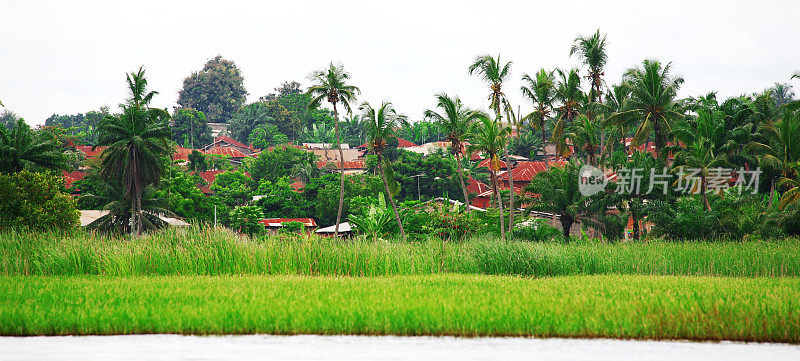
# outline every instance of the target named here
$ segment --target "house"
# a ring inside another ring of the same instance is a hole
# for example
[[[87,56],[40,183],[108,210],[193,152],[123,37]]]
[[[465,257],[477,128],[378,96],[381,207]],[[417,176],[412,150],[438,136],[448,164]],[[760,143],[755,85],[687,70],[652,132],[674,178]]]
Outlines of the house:
[[[110,212],[107,210],[80,210],[80,226],[85,227],[91,223],[104,216]],[[192,225],[178,218],[159,216],[160,219],[165,222],[172,227],[188,227]]]
[[[564,161],[552,161],[548,162],[542,161],[525,161],[519,162],[512,168],[510,175],[513,176],[514,185],[515,187],[524,188],[530,183],[539,172],[545,171],[554,166],[563,167],[568,162]],[[510,189],[509,172],[502,172],[498,175],[498,179],[500,182],[500,189]]]
[[[345,174],[361,174],[365,172],[365,160],[353,160],[343,162],[344,167],[343,168]],[[328,168],[338,170],[340,169],[340,162],[336,161],[317,161],[316,165],[318,169]]]
[[[321,236],[328,237],[333,237],[335,230],[335,224],[328,227],[321,228],[316,230],[315,233]],[[353,230],[349,222],[342,222],[339,226],[339,231],[338,229],[340,235],[347,235],[351,234]]]
[[[79,191],[71,189],[74,182],[81,180],[86,176],[86,172],[80,171],[76,171],[70,172],[62,171],[63,181],[64,179],[64,185],[67,190],[70,190],[73,195],[77,195]]]
[[[398,143],[397,147],[400,148],[409,148],[418,147],[418,145],[411,142],[407,140],[394,136],[397,139]],[[369,149],[369,143],[365,143],[357,147],[363,150],[365,150]]]
[[[303,149],[315,155],[319,159],[323,161],[339,161],[340,157],[340,153],[338,148],[334,148],[332,143],[303,143]],[[350,148],[349,144],[341,144],[342,159],[346,162],[356,160],[364,155],[364,150],[354,148]]]
[[[259,222],[263,224],[268,231],[273,233],[284,227],[284,223],[294,222],[298,222],[302,223],[305,227],[305,233],[308,234],[312,233],[317,227],[317,225],[313,218],[270,218],[266,219],[263,219]]]

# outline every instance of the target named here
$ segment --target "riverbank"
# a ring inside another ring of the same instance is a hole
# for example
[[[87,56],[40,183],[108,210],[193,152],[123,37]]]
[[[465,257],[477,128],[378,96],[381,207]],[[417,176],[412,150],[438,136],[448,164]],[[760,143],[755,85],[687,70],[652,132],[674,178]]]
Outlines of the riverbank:
[[[95,335],[161,333],[194,334],[317,334],[507,336],[658,339],[726,340],[799,343],[800,339],[800,278],[745,278],[646,276],[576,276],[541,278],[466,275],[382,277],[228,276],[119,277],[97,276],[64,277],[0,276],[0,335]]]

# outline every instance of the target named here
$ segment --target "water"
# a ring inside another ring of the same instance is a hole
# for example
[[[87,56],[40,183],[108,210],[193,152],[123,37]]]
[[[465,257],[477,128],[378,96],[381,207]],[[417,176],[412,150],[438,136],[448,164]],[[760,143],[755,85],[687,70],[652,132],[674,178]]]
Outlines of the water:
[[[633,360],[641,361],[662,360],[678,361],[701,360],[800,360],[800,345],[727,342],[645,341],[595,339],[472,338],[369,336],[279,336],[263,335],[229,336],[135,335],[123,336],[4,337],[0,337],[0,360],[246,360],[257,359],[280,360],[520,360]]]

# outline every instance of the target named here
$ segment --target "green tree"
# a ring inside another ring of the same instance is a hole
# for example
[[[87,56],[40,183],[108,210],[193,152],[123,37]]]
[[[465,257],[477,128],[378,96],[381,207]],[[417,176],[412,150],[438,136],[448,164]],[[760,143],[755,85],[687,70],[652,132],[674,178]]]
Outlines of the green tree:
[[[521,90],[524,97],[530,100],[534,106],[534,110],[522,119],[532,125],[541,132],[541,140],[543,144],[547,141],[546,134],[546,122],[550,117],[551,110],[555,95],[555,90],[553,82],[553,72],[547,72],[544,68],[539,71],[533,79],[527,74],[523,75],[522,79],[527,85],[521,86]]]
[[[0,115],[0,124],[9,132],[18,122],[20,118],[17,114],[9,110],[4,110]]]
[[[212,198],[207,196],[202,193],[198,186],[202,181],[199,176],[182,171],[173,167],[161,181],[154,194],[155,198],[162,199],[165,208],[180,217],[211,222],[213,218],[214,203]]]
[[[464,181],[463,168],[461,163],[466,149],[466,141],[472,125],[481,113],[466,108],[458,97],[452,98],[444,93],[436,94],[437,103],[437,107],[441,109],[442,114],[436,112],[430,109],[425,111],[425,118],[435,120],[441,125],[445,132],[447,141],[450,142],[450,152],[456,161],[459,178],[459,184],[462,191],[467,211],[468,213],[470,203],[469,198]]]
[[[334,233],[334,238],[338,237],[338,230],[341,219],[344,201],[344,158],[341,144],[339,126],[339,116],[337,104],[341,103],[347,112],[351,113],[350,103],[354,101],[359,91],[357,87],[347,84],[350,78],[350,74],[346,72],[342,66],[335,66],[332,62],[327,69],[315,71],[310,77],[313,84],[308,89],[307,93],[312,99],[307,108],[315,108],[319,107],[323,100],[327,100],[333,107],[335,123],[335,128],[336,146],[339,150],[340,192],[336,223]]]
[[[496,59],[488,55],[483,55],[477,57],[468,69],[470,76],[474,74],[482,78],[482,80],[488,84],[491,92],[489,98],[492,101],[490,106],[495,113],[497,124],[502,127],[502,123],[501,104],[504,111],[508,116],[510,125],[514,121],[513,110],[503,92],[502,91],[502,84],[510,77],[512,62],[502,63],[499,54]],[[510,197],[509,228],[513,227],[514,221],[513,221],[515,210],[515,198],[513,172],[508,171],[511,192]],[[506,161],[510,160],[507,145],[505,142],[503,149]]]
[[[100,124],[99,131],[100,135],[98,146],[107,146],[102,155],[101,174],[106,179],[119,181],[124,187],[125,197],[131,210],[131,235],[138,235],[142,234],[142,192],[148,185],[157,184],[165,169],[163,158],[173,153],[167,142],[171,135],[167,120],[169,116],[165,111],[146,107],[157,92],[147,92],[147,82],[144,68],[140,67],[136,73],[127,74],[127,81],[131,96],[123,106],[123,113],[118,116],[109,116]]]
[[[589,73],[587,77],[591,83],[591,89],[589,95],[590,102],[595,102],[602,103],[602,83],[603,69],[607,63],[606,42],[606,35],[600,36],[599,28],[595,33],[589,36],[580,36],[576,37],[570,50],[570,56],[577,54],[589,69]]]
[[[283,177],[291,177],[297,167],[302,167],[306,165],[316,166],[315,161],[315,154],[292,147],[285,146],[283,147],[277,147],[272,150],[262,151],[256,159],[252,161],[247,168],[256,183],[258,183],[263,179],[274,182]]]
[[[250,134],[247,140],[254,147],[258,149],[267,149],[270,147],[289,143],[288,137],[279,131],[277,126],[268,123],[257,126]]]
[[[230,219],[231,227],[236,230],[249,236],[257,235],[264,231],[264,225],[260,221],[265,218],[260,208],[256,206],[236,206],[230,213]]]
[[[8,131],[4,127],[0,127],[0,173],[10,173],[22,171],[24,169],[34,169],[38,168],[51,169],[66,169],[66,160],[63,154],[58,149],[59,145],[56,141],[52,140],[43,141],[35,137],[29,126],[25,123],[23,119],[18,119],[15,127]]]
[[[722,167],[728,164],[727,159],[724,154],[715,154],[714,149],[711,145],[709,140],[704,138],[700,138],[678,153],[675,160],[676,165],[674,169],[684,172],[688,169],[696,169],[700,178],[700,192],[705,210],[712,210],[708,199],[708,184],[709,174],[712,168]]]
[[[503,203],[499,197],[499,191],[497,174],[500,168],[500,154],[507,145],[510,131],[508,127],[502,127],[499,123],[492,120],[487,116],[481,115],[473,126],[470,133],[470,144],[468,148],[468,153],[477,152],[482,153],[489,161],[490,178],[492,189],[492,197],[495,201],[502,216],[503,212]],[[505,239],[504,219],[500,216],[500,221],[501,239]]]
[[[214,192],[214,197],[229,207],[234,207],[244,205],[252,200],[254,184],[253,180],[243,171],[237,170],[235,171],[226,171],[218,174],[209,188]]]
[[[211,129],[206,122],[206,118],[203,112],[192,109],[177,109],[172,117],[172,139],[176,142],[186,147],[194,149],[198,147],[202,147],[212,142]]]
[[[601,139],[602,125],[599,120],[590,118],[585,115],[579,115],[568,128],[567,131],[558,142],[565,145],[567,140],[573,145],[576,152],[580,152],[586,155],[587,162],[594,166],[598,165],[597,155],[601,150]]]
[[[551,141],[558,144],[558,140],[563,136],[563,132],[582,111],[583,107],[583,103],[586,97],[581,88],[580,77],[577,69],[571,69],[569,73],[557,68],[558,79],[554,89],[555,93],[554,98],[561,104],[557,108],[557,118],[551,138]],[[557,156],[568,156],[568,149],[562,146],[557,147]]]
[[[244,103],[248,94],[243,85],[243,78],[239,69],[233,61],[227,60],[218,55],[212,59],[208,60],[201,71],[193,73],[183,81],[183,87],[179,92],[178,104],[183,107],[195,109],[204,113],[210,122],[223,123],[227,122],[231,117]]]
[[[270,110],[266,103],[256,102],[245,106],[238,110],[229,121],[228,133],[235,139],[241,142],[248,142],[251,134],[259,127],[265,125],[270,125],[274,124],[276,120],[270,114]]]
[[[528,194],[534,194],[526,200],[528,205],[523,214],[528,215],[533,211],[549,213],[557,216],[561,224],[565,242],[569,242],[569,233],[572,226],[582,213],[588,200],[579,191],[578,187],[579,171],[576,163],[570,163],[563,167],[555,167],[543,172],[539,172],[525,189]]]
[[[0,174],[0,201],[0,229],[7,229],[14,226],[36,230],[45,230],[49,229],[68,230],[78,226],[79,213],[76,209],[76,201],[71,197],[63,193],[63,181],[59,174],[24,171],[8,174]]]
[[[621,149],[627,153],[626,139],[628,134],[627,129],[636,125],[636,115],[628,112],[629,106],[628,98],[630,97],[631,91],[627,84],[623,83],[611,86],[606,96],[606,102],[604,105],[607,126],[616,125],[619,129]]]
[[[675,100],[679,88],[684,78],[672,76],[670,63],[663,66],[658,60],[643,60],[642,67],[629,69],[624,76],[624,80],[631,91],[628,110],[616,114],[615,118],[625,114],[636,114],[640,122],[633,139],[632,146],[639,146],[652,134],[656,152],[660,155],[666,144],[675,121],[683,116],[678,110]]]
[[[188,169],[193,172],[197,173],[198,172],[203,172],[207,171],[208,167],[205,156],[197,150],[193,150],[188,156]]]
[[[394,129],[398,126],[406,121],[404,116],[397,114],[390,102],[383,102],[379,109],[372,108],[370,104],[365,102],[361,105],[362,117],[366,123],[366,128],[368,139],[369,151],[377,156],[379,172],[385,188],[386,194],[393,209],[402,239],[406,240],[406,234],[396,205],[392,195],[392,191],[387,180],[387,172],[392,172],[391,166],[384,158],[383,152],[387,144],[387,140],[394,137]],[[394,177],[391,178],[392,183],[395,184]]]

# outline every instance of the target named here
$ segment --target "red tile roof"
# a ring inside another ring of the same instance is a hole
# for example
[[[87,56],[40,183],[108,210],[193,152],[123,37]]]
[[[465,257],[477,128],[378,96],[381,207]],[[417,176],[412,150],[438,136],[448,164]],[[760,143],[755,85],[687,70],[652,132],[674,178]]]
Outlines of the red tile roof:
[[[217,136],[211,144],[203,148],[205,149],[212,148],[216,146],[218,143],[223,142],[235,146],[248,149],[255,150],[257,150],[250,145],[246,145],[234,139],[227,136]]]
[[[177,160],[181,160],[188,161],[188,156],[192,153],[193,149],[186,148],[179,146],[175,146],[173,159]]]
[[[75,181],[82,180],[86,175],[86,173],[81,171],[76,171],[70,172],[62,171],[62,175],[64,179],[64,182],[65,188],[69,189]]]
[[[105,146],[100,146],[96,147],[93,151],[92,146],[79,145],[81,146],[76,146],[76,149],[81,152],[84,153],[87,159],[93,158],[95,157],[99,157],[102,153],[107,147]]]
[[[213,147],[204,151],[205,154],[209,154],[226,155],[232,158],[244,158],[249,155],[243,153],[237,149],[232,147]]]
[[[484,167],[489,168],[489,164],[490,160],[491,159],[487,158],[480,161],[477,167]],[[499,161],[500,169],[505,169],[506,167],[506,163],[503,161],[501,160]]]
[[[567,163],[563,161],[544,162],[544,161],[527,161],[523,162],[519,162],[512,170],[513,177],[514,181],[531,182],[537,173],[548,170],[551,166],[562,166]],[[508,172],[498,175],[498,179],[502,181],[507,181],[509,178]]]
[[[344,161],[344,169],[365,169],[365,164],[364,160],[354,160],[350,161]],[[316,164],[317,168],[320,169],[327,167],[331,167],[336,169],[340,169],[340,161],[317,161]]]
[[[301,192],[305,187],[305,183],[301,181],[296,181],[290,184],[290,185],[293,189],[293,190],[297,192]]]
[[[307,227],[317,227],[317,225],[313,218],[268,218],[270,219],[265,219],[258,221],[268,227],[278,227],[282,225],[282,223],[295,222],[299,222],[303,223]]]
[[[489,186],[474,179],[474,178],[470,177],[467,181],[467,185],[466,188],[468,193],[480,194],[488,190],[491,190]]]
[[[398,148],[400,148],[417,147],[418,145],[404,139],[398,137],[394,137],[398,139]],[[357,147],[358,148],[369,148],[368,142],[363,144]]]

